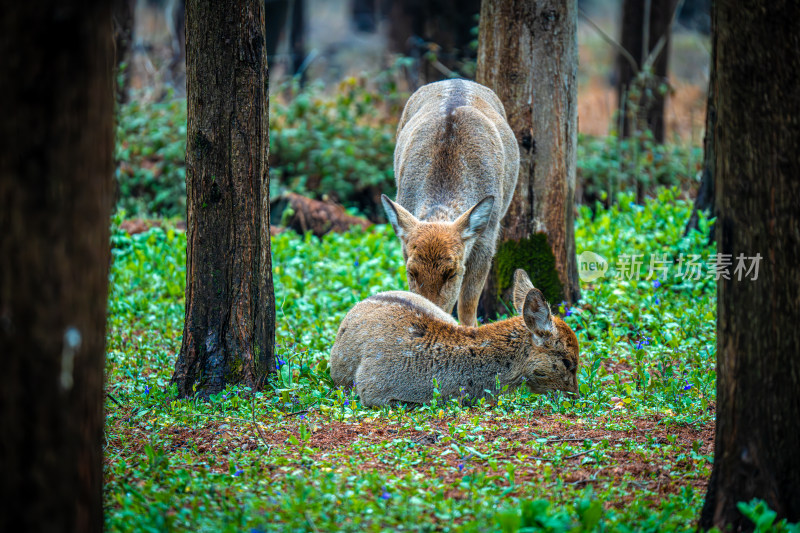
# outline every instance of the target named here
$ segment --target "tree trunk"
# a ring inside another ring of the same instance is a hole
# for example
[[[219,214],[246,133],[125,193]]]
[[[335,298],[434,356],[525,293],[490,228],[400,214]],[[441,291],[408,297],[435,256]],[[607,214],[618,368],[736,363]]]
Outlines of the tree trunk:
[[[483,315],[491,317],[506,310],[497,298],[510,303],[511,276],[516,268],[524,268],[551,304],[557,304],[564,300],[571,304],[580,298],[574,235],[574,199],[576,167],[577,121],[577,7],[575,1],[539,0],[484,0],[481,13],[477,81],[493,89],[504,104],[510,125],[516,136],[520,147],[520,173],[514,198],[502,223],[504,229],[482,299]]]
[[[638,87],[640,95],[635,97],[634,105],[638,110],[637,117],[632,120],[623,120],[622,125],[621,138],[627,138],[632,134],[631,127],[636,127],[636,122],[641,122],[652,132],[656,142],[663,143],[665,131],[664,124],[664,97],[659,90],[660,85],[668,83],[667,72],[670,40],[669,36],[671,19],[678,0],[622,0],[621,46],[636,60],[638,69],[642,68],[646,60],[663,35],[667,38],[653,65],[652,79],[648,80],[647,90],[643,91]],[[617,60],[618,76],[617,81],[618,109],[632,110],[631,103],[626,99],[637,74],[628,60],[621,53]],[[649,20],[645,17],[649,3]],[[645,47],[645,34],[647,34],[647,46]]]
[[[114,78],[116,86],[117,101],[121,103],[127,102],[131,65],[132,49],[134,34],[134,20],[136,0],[114,0],[112,4],[112,13],[115,54],[116,52]]]
[[[7,60],[0,91],[2,109],[0,159],[0,339],[3,369],[0,377],[0,497],[5,512],[0,513],[0,531],[52,531],[101,532],[103,526],[102,503],[103,372],[109,260],[109,225],[111,212],[114,92],[112,74],[113,56],[111,8],[109,2],[46,1],[8,3],[0,23],[0,56]]]
[[[265,0],[265,7],[266,43],[268,60],[274,69],[277,61],[274,59],[281,41],[281,35],[287,27],[290,0]]]
[[[272,284],[269,227],[268,122],[268,85],[264,33],[263,0],[190,0],[187,5],[187,77],[188,99],[187,164],[187,260],[186,315],[182,347],[173,378],[182,396],[192,395],[195,391],[204,396],[221,391],[225,385],[241,383],[256,389],[262,387],[268,372],[274,371],[274,296]]]
[[[356,31],[363,32],[374,33],[377,29],[378,21],[377,4],[377,0],[354,0],[351,8],[352,18],[352,26]]]
[[[685,235],[692,229],[697,229],[699,221],[699,212],[705,212],[710,217],[716,217],[715,200],[715,190],[714,167],[715,158],[714,147],[714,134],[716,118],[716,113],[714,97],[716,80],[715,71],[715,40],[712,45],[706,115],[706,129],[704,139],[704,160],[700,187],[694,203],[693,210],[684,232]],[[716,224],[709,229],[709,242],[713,242],[715,237]]]
[[[292,74],[299,77],[300,84],[304,86],[305,78],[305,62],[306,58],[305,41],[305,11],[304,7],[305,0],[293,0],[291,22],[290,42],[292,59]]]
[[[739,254],[762,257],[757,279],[720,278],[718,283],[717,354],[717,412],[714,465],[700,522],[702,528],[718,527],[724,531],[750,531],[754,526],[737,510],[737,503],[762,498],[779,516],[794,522],[800,521],[800,457],[798,453],[800,409],[800,296],[800,231],[800,161],[796,155],[800,140],[800,93],[797,88],[800,57],[797,52],[797,29],[800,24],[800,4],[791,0],[765,1],[716,0],[713,7],[716,83],[714,95],[716,112],[715,151],[716,202],[718,211],[717,252],[732,255],[734,269]]]
[[[450,77],[449,71],[460,71],[463,58],[475,57],[469,45],[474,37],[471,32],[475,25],[475,16],[481,11],[480,0],[393,0],[390,13],[389,49],[394,52],[419,59],[415,71],[409,74],[411,88],[415,89],[424,84]],[[435,44],[435,61],[428,57],[429,43]]]

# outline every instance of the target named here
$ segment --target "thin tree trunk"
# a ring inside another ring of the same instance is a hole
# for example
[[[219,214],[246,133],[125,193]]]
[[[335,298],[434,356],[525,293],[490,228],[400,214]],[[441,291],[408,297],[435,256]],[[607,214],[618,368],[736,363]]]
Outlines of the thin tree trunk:
[[[479,13],[481,8],[480,0],[394,0],[391,5],[389,36],[389,49],[393,52],[417,58],[418,64],[409,82],[415,88],[426,83],[448,78],[450,71],[460,71],[461,62],[464,58],[475,57],[469,45],[474,38],[471,32],[475,25],[475,15]],[[432,51],[436,57],[435,62],[430,60],[427,54]],[[429,50],[428,43],[436,44],[435,50]]]
[[[292,14],[291,19],[291,40],[292,72],[295,76],[299,75],[301,86],[305,81],[305,64],[306,56],[305,33],[306,29],[305,24],[305,0],[293,0]]]
[[[117,101],[121,103],[127,102],[130,76],[133,40],[134,36],[134,21],[136,0],[114,0],[112,4],[112,16],[114,32],[114,45],[116,54],[115,61],[116,69],[114,75],[116,85]]]
[[[636,107],[643,122],[652,132],[656,142],[663,143],[665,134],[664,113],[664,97],[657,88],[662,84],[668,83],[667,72],[670,40],[669,35],[670,23],[678,0],[622,0],[621,44],[635,59],[640,70],[645,61],[662,36],[666,36],[666,41],[653,65],[653,77],[649,84],[650,96],[641,93],[637,99]],[[637,74],[628,60],[620,54],[617,60],[618,76],[617,81],[618,109],[631,109],[630,103],[623,101],[627,96]],[[621,137],[626,138],[631,135],[631,121],[624,119]],[[650,12],[649,20],[645,19],[648,3]],[[647,47],[644,46],[646,32],[648,36]]]
[[[103,527],[102,494],[103,379],[108,276],[112,172],[114,91],[112,73],[114,59],[110,2],[47,1],[10,3],[5,7],[0,26],[0,56],[6,60],[0,94],[2,112],[0,155],[0,352],[3,358],[0,389],[0,497],[5,512],[0,513],[0,531],[54,531],[101,532]]]
[[[281,41],[281,35],[287,27],[290,0],[266,0],[265,7],[266,41],[268,61],[275,69],[276,62],[274,58],[277,53],[278,47]]]
[[[203,395],[220,392],[226,384],[241,383],[254,388],[261,388],[269,371],[274,371],[274,299],[271,270],[269,227],[268,124],[268,84],[264,33],[263,0],[189,0],[187,7],[187,78],[188,100],[187,163],[187,261],[186,316],[182,347],[173,378],[181,395],[191,395],[196,391]]]
[[[737,510],[737,503],[763,498],[779,517],[800,522],[800,456],[798,452],[800,409],[800,277],[797,270],[800,263],[800,161],[796,155],[800,140],[800,93],[796,85],[800,69],[797,30],[800,25],[800,4],[791,0],[765,1],[716,0],[713,7],[716,59],[715,107],[717,114],[715,140],[716,205],[718,210],[717,253],[732,255],[731,280],[721,278],[718,283],[717,354],[717,414],[714,465],[700,522],[702,528],[718,527],[723,531],[750,531],[754,526]],[[734,270],[738,254],[761,257],[757,280],[737,278]]]
[[[700,187],[694,203],[693,210],[685,229],[684,234],[688,234],[691,229],[697,229],[699,221],[699,212],[704,212],[711,217],[716,217],[715,198],[715,185],[714,166],[715,162],[714,141],[714,135],[716,120],[715,98],[716,72],[716,40],[713,39],[710,63],[704,140],[703,144],[704,152],[703,168]],[[716,224],[709,231],[709,242],[715,241]],[[712,26],[712,35],[714,30]]]
[[[477,81],[493,89],[504,103],[510,125],[519,142],[521,161],[516,193],[502,224],[504,228],[493,268],[484,290],[482,306],[485,315],[492,317],[506,308],[497,302],[498,296],[508,303],[515,268],[525,269],[550,302],[557,305],[562,299],[570,303],[580,299],[574,236],[574,199],[576,167],[577,121],[577,3],[552,0],[484,0],[481,13]]]
[[[694,203],[693,210],[684,232],[685,235],[692,229],[697,229],[699,221],[699,212],[704,212],[710,217],[716,217],[715,200],[715,187],[714,164],[715,159],[714,144],[714,134],[716,118],[716,112],[714,99],[716,78],[715,73],[715,56],[714,43],[712,43],[712,49],[706,115],[706,129],[704,139],[704,161],[700,187]],[[709,242],[715,241],[716,224],[709,229]]]

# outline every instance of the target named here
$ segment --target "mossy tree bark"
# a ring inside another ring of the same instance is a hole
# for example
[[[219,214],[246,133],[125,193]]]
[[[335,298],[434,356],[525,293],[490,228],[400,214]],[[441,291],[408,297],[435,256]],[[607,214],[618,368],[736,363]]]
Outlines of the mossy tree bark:
[[[511,276],[516,268],[525,268],[536,286],[541,289],[550,303],[557,304],[562,300],[572,303],[580,299],[574,236],[574,199],[576,167],[577,121],[577,6],[575,1],[539,0],[484,0],[481,9],[477,81],[493,89],[504,104],[510,125],[516,136],[520,149],[520,173],[514,198],[502,223],[503,231],[496,258],[481,300],[484,316],[492,317],[507,310],[498,298],[510,303]],[[522,247],[528,251],[522,254],[513,251]]]
[[[103,529],[102,497],[103,381],[109,258],[109,227],[112,197],[114,114],[112,22],[110,3],[102,1],[49,0],[40,2],[12,2],[5,7],[0,24],[0,56],[7,60],[0,91],[2,113],[0,155],[0,350],[4,366],[0,379],[0,497],[5,512],[0,513],[0,531],[56,531],[99,532]]]
[[[268,372],[274,371],[274,297],[272,281],[269,224],[268,125],[268,84],[264,33],[263,0],[190,0],[187,4],[187,79],[188,101],[187,162],[187,260],[186,315],[182,347],[172,380],[182,395],[217,393],[227,384],[241,383],[256,389],[262,387]]]
[[[648,86],[650,90],[643,94],[638,95],[636,104],[639,109],[642,120],[652,132],[656,142],[663,143],[665,131],[664,113],[665,99],[657,88],[663,83],[668,83],[667,74],[670,38],[670,24],[678,0],[622,0],[621,45],[636,61],[639,70],[635,70],[626,57],[619,53],[617,60],[617,82],[618,106],[620,110],[630,108],[629,102],[625,100],[637,74],[661,38],[665,37],[665,42],[653,64],[652,77]],[[621,137],[626,138],[631,135],[631,121],[623,120]],[[649,3],[649,18],[646,12]]]
[[[718,209],[717,252],[732,255],[735,266],[738,253],[762,256],[757,280],[720,279],[718,283],[717,354],[717,412],[714,465],[700,522],[701,528],[719,527],[723,531],[753,531],[753,524],[738,511],[737,503],[761,498],[779,515],[793,522],[800,521],[800,455],[796,452],[800,435],[800,354],[800,278],[797,271],[800,264],[800,161],[796,155],[800,140],[800,92],[797,87],[800,57],[797,52],[800,4],[791,0],[764,1],[715,0],[713,7],[716,72],[715,106],[717,114],[715,137],[716,204]]]

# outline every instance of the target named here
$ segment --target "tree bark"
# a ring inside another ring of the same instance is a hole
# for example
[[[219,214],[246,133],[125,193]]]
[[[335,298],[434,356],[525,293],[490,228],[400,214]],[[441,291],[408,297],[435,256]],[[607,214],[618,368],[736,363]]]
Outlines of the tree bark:
[[[571,304],[580,297],[574,236],[574,199],[576,168],[577,122],[577,7],[575,1],[539,0],[484,0],[481,11],[477,81],[493,89],[504,104],[510,125],[516,136],[520,147],[520,172],[514,198],[502,223],[504,229],[482,299],[484,315],[491,317],[505,310],[498,298],[510,303],[511,276],[516,268],[524,268],[551,303],[558,304],[562,299]]]
[[[637,99],[638,115],[642,121],[651,131],[656,142],[663,143],[665,134],[664,119],[664,97],[658,89],[660,85],[668,83],[667,73],[670,41],[670,23],[678,0],[622,0],[621,46],[636,60],[638,69],[642,68],[646,60],[662,36],[666,36],[666,40],[653,65],[653,77],[647,85],[648,91],[644,91]],[[630,109],[630,103],[626,99],[637,74],[628,60],[621,53],[617,59],[618,76],[617,80],[618,110]],[[632,132],[631,128],[636,126],[628,120],[623,120],[622,125],[621,138],[628,138]],[[645,16],[649,2],[650,14],[647,24]],[[645,33],[649,34],[645,48]]]
[[[269,229],[268,120],[268,84],[264,33],[263,0],[190,0],[187,4],[187,77],[188,99],[187,162],[187,260],[186,315],[182,347],[172,380],[184,397],[197,392],[204,396],[221,391],[225,385],[241,383],[256,389],[262,387],[269,372],[274,371],[274,298],[271,269]]]
[[[796,155],[800,140],[800,93],[797,88],[800,57],[797,52],[800,4],[790,0],[766,1],[715,0],[713,8],[716,81],[714,97],[717,116],[715,138],[716,203],[718,211],[717,252],[732,255],[735,266],[738,253],[762,256],[757,280],[720,279],[718,283],[717,354],[717,412],[714,465],[700,522],[701,528],[719,527],[722,531],[751,531],[754,525],[737,510],[737,503],[760,497],[779,515],[793,522],[800,521],[800,454],[796,451],[800,437],[800,355],[800,279],[797,268],[800,263],[800,161]]]
[[[43,1],[8,3],[0,23],[0,57],[5,58],[4,82],[0,85],[1,131],[3,142],[0,146],[0,351],[3,361],[0,385],[0,496],[5,512],[0,513],[0,531],[54,531],[101,532],[103,526],[102,503],[103,375],[109,260],[109,227],[111,210],[114,94],[112,71],[114,59],[111,11],[109,2]],[[58,46],[42,46],[51,41]]]

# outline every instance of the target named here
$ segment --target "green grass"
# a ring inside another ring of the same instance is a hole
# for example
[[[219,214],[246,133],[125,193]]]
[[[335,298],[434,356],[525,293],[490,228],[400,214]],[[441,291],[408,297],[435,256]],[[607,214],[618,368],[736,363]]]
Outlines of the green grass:
[[[523,390],[469,408],[439,401],[417,410],[361,408],[356,397],[331,388],[326,359],[340,320],[356,302],[377,291],[405,288],[400,244],[387,226],[317,239],[288,232],[272,238],[277,308],[277,351],[282,367],[266,391],[254,393],[235,387],[204,401],[177,398],[168,384],[180,344],[184,314],[185,234],[168,227],[130,236],[119,229],[120,216],[114,224],[108,337],[105,468],[106,527],[112,531],[377,531],[381,530],[548,531],[688,531],[694,529],[711,465],[715,392],[715,298],[713,278],[688,282],[672,276],[656,288],[651,280],[616,280],[610,275],[582,286],[583,300],[570,310],[554,301],[581,341],[580,400],[571,402],[559,394],[536,396]],[[685,239],[681,234],[691,206],[673,190],[663,189],[642,207],[623,194],[611,210],[582,208],[576,224],[577,251],[590,250],[609,260],[613,272],[619,254],[643,253],[646,266],[650,254],[713,253],[706,243],[707,221]]]

